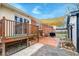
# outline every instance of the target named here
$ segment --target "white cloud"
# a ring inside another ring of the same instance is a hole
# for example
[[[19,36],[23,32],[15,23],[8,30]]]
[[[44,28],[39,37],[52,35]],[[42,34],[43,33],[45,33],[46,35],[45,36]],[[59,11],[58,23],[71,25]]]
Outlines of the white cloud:
[[[42,7],[39,6],[35,6],[37,7],[33,8],[32,13],[37,14],[41,14],[40,8]]]

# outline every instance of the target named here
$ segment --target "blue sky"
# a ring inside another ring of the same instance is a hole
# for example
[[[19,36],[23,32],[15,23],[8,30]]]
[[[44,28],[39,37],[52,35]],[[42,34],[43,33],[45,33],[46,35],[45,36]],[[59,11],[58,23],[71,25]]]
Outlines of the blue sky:
[[[69,9],[70,10],[74,10],[75,8],[74,4],[66,4],[62,3],[64,4],[59,3],[55,4],[57,3],[13,3],[12,5],[24,11],[28,14],[39,19],[53,18],[58,17],[64,16],[68,11],[68,7]]]

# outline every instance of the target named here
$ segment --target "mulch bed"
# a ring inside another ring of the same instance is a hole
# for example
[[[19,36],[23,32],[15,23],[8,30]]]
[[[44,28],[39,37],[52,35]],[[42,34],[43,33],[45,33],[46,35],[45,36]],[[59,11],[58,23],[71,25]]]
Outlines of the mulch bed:
[[[62,42],[62,47],[73,51],[75,50],[75,48],[72,42]]]

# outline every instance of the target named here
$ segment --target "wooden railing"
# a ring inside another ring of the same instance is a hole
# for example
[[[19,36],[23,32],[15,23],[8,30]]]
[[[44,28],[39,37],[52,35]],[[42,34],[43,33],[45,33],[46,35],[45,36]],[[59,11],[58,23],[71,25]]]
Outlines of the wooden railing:
[[[17,35],[21,35],[28,34],[28,29],[29,31],[28,26],[29,28],[28,24],[29,23],[25,23],[17,22],[13,20],[8,20],[4,18],[0,20],[0,36],[11,37],[13,37]]]

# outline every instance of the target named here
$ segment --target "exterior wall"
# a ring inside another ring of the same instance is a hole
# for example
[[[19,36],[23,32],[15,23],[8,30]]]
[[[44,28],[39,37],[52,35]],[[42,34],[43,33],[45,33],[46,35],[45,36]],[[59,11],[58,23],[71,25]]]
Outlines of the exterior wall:
[[[5,18],[9,20],[14,20],[14,18],[15,12],[7,8],[3,7],[1,7],[1,20],[3,16],[7,17]]]
[[[72,40],[75,47],[77,48],[77,16],[71,16],[70,19],[70,23],[68,24],[72,24],[73,28],[72,29],[72,34],[68,34],[71,35],[72,35]]]
[[[28,21],[29,19],[29,24],[31,24],[31,19],[30,19],[26,16],[20,13],[18,13],[18,12],[6,7],[2,5],[0,8],[0,19],[4,18],[3,17],[4,15],[7,20],[15,21],[15,16],[16,16],[27,19]],[[10,21],[10,23],[6,21],[5,22],[5,29],[6,27],[5,32],[6,35],[4,36],[8,36],[9,34],[12,35],[14,34],[15,28],[14,30],[15,23],[11,23]],[[30,30],[31,27],[29,27],[29,30]],[[31,31],[29,31],[29,32],[30,32]]]

